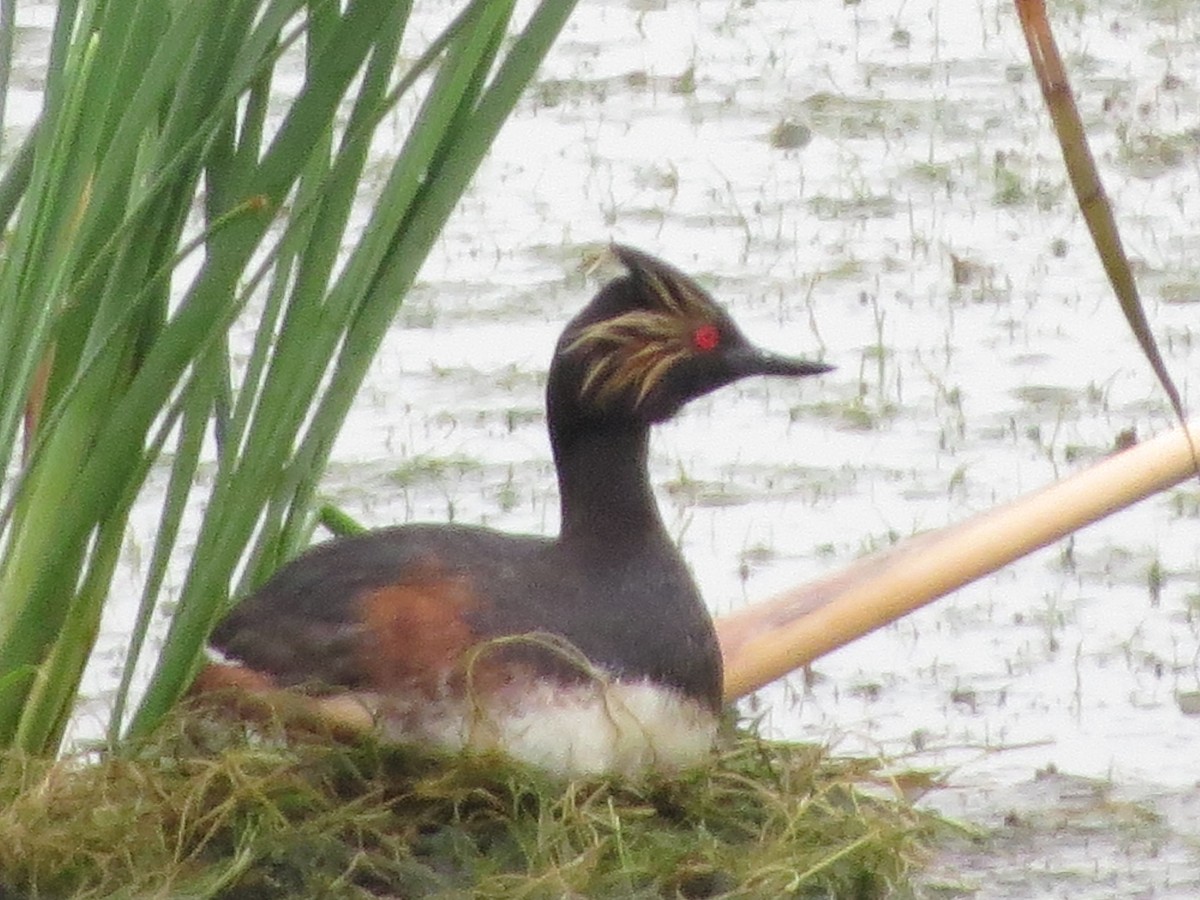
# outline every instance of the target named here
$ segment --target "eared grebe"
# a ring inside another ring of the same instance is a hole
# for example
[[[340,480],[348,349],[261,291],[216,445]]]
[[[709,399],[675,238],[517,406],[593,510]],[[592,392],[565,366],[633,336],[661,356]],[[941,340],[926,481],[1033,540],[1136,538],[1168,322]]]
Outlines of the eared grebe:
[[[722,660],[712,623],[686,565],[661,520],[647,475],[648,427],[671,417],[687,402],[743,377],[754,375],[804,376],[829,370],[827,365],[769,354],[751,345],[727,314],[688,276],[643,252],[616,245],[611,248],[628,273],[608,283],[567,326],[556,347],[547,384],[548,423],[561,499],[561,533],[554,540],[461,525],[410,525],[382,529],[317,545],[293,560],[233,609],[211,634],[215,658],[197,680],[198,691],[232,686],[258,693],[297,688],[332,719],[380,729],[386,737],[452,748],[495,749],[563,775],[676,768],[702,760],[712,747],[722,700]]]

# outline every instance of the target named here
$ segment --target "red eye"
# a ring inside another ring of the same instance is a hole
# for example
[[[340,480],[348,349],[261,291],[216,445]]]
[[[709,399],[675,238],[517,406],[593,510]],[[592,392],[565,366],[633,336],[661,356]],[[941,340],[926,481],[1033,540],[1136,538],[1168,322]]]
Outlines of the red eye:
[[[716,326],[709,324],[699,326],[693,333],[692,342],[696,349],[705,352],[711,351],[717,347],[720,341],[720,334],[719,330]]]

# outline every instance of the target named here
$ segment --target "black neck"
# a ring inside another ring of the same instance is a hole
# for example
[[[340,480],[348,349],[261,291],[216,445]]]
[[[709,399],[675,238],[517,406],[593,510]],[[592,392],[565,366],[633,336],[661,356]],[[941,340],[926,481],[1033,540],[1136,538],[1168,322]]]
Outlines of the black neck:
[[[667,539],[647,474],[648,428],[641,423],[629,422],[592,421],[567,430],[552,427],[552,441],[558,476],[562,515],[561,540],[585,550],[589,548],[610,556],[623,545],[636,545],[641,548]]]

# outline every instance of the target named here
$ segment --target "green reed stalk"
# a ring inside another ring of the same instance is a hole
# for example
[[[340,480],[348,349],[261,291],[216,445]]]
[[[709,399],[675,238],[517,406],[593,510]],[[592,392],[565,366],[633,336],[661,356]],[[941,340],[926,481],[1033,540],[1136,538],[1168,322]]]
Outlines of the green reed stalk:
[[[10,228],[0,260],[0,332],[11,337],[0,343],[0,454],[10,474],[0,494],[0,744],[46,754],[60,744],[129,533],[130,509],[156,501],[160,510],[109,730],[113,739],[122,732],[150,622],[171,599],[169,628],[148,687],[128,726],[138,733],[152,729],[190,682],[208,631],[237,593],[260,580],[307,541],[321,469],[369,363],[441,227],[575,4],[543,0],[512,40],[514,0],[465,1],[444,29],[421,47],[404,45],[414,0],[197,0],[175,5],[145,0],[64,0],[59,4],[42,117],[0,174],[0,225]],[[416,112],[379,196],[364,199],[361,181],[374,131],[399,103]],[[202,509],[193,551],[180,547],[185,513]],[[232,330],[254,335],[248,360],[233,357]],[[350,212],[366,201],[373,205],[362,233],[350,230]],[[177,594],[166,596],[170,571],[184,572]],[[200,480],[198,467],[215,463],[215,476]]]

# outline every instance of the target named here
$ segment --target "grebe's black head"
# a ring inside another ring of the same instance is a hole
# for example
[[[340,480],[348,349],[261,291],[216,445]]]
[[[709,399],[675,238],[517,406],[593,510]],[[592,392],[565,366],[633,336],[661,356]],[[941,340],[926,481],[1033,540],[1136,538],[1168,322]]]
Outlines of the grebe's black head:
[[[769,353],[751,344],[724,310],[693,279],[658,259],[628,247],[614,244],[610,249],[628,272],[606,285],[569,324],[559,342],[551,370],[549,389],[551,408],[570,405],[578,418],[631,419],[649,424],[667,420],[687,402],[741,378],[752,375],[804,376],[826,372],[833,366]]]

